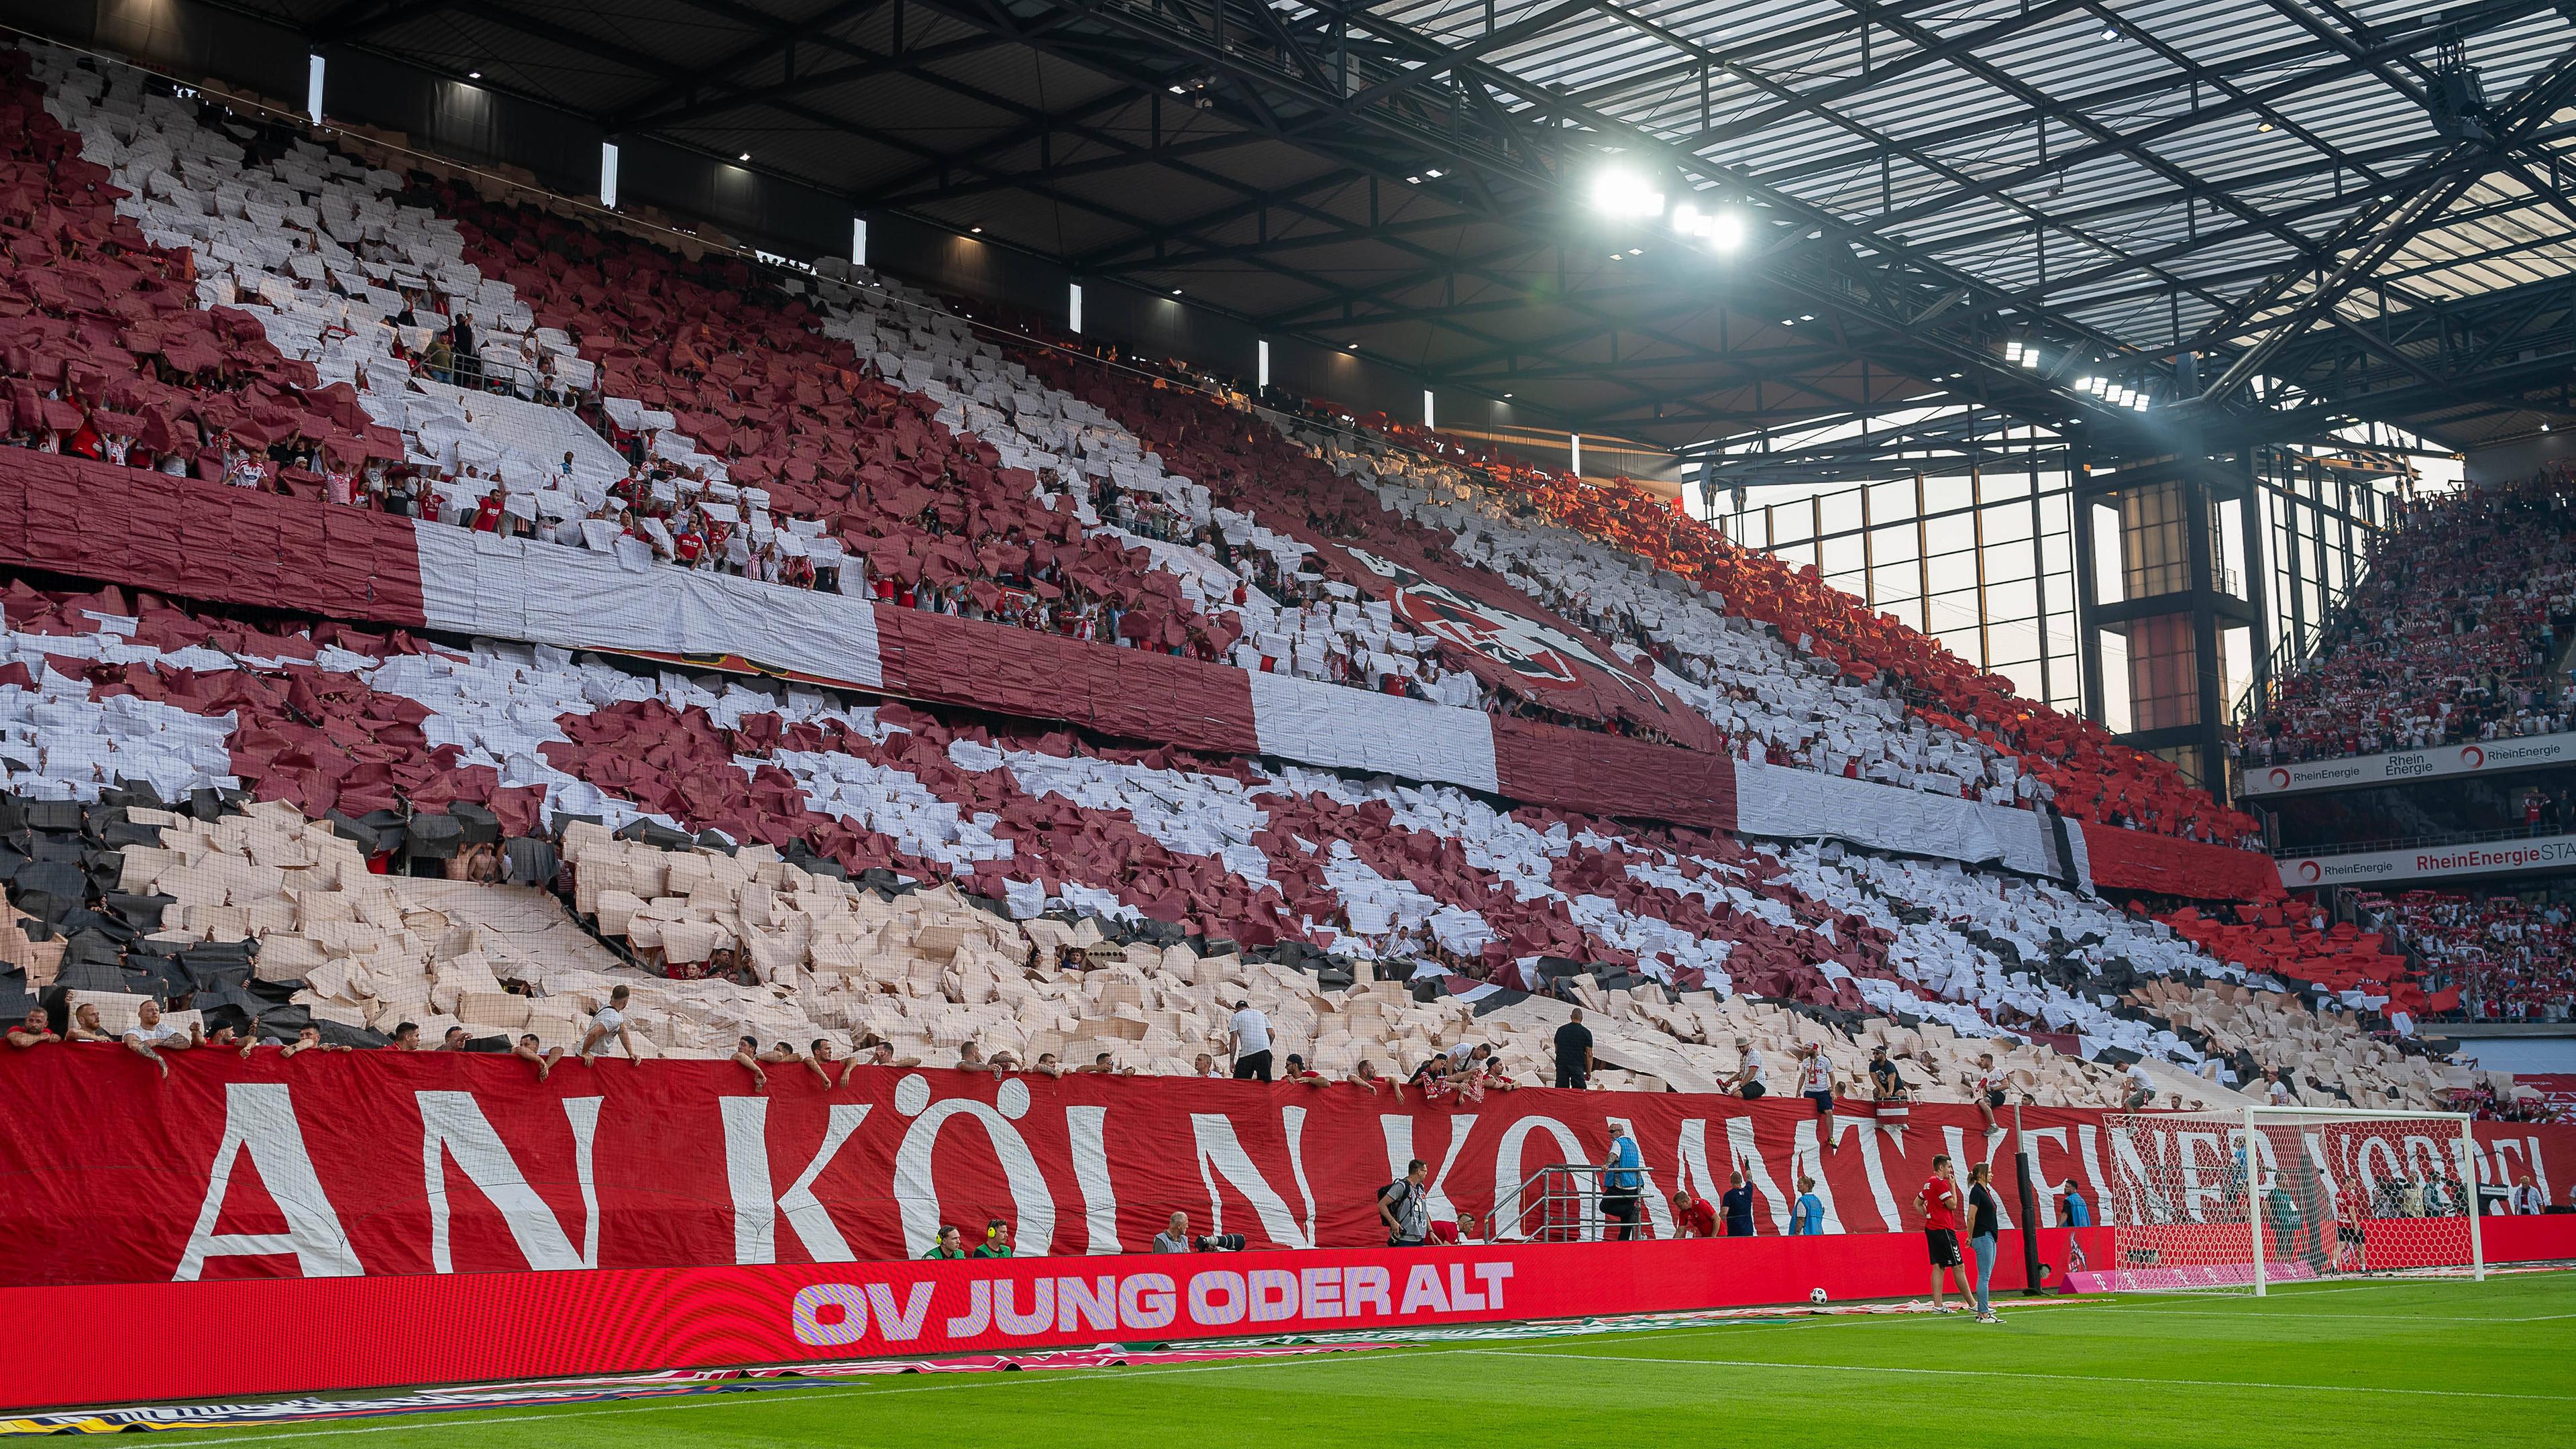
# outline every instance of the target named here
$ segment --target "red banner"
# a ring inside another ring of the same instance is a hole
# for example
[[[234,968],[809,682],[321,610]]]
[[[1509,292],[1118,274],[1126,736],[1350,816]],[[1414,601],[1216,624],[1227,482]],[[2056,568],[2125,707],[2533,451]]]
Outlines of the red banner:
[[[0,1313],[13,1323],[81,1323],[80,1334],[26,1334],[0,1387],[0,1409],[278,1393],[672,1368],[1048,1348],[1664,1311],[1804,1300],[1820,1287],[1835,1301],[1922,1293],[1929,1275],[1919,1235],[1874,1236],[1213,1254],[720,1268],[0,1289]],[[2018,1234],[2000,1245],[1994,1291],[2023,1286]],[[2043,1231],[2043,1260],[2063,1262],[2068,1231]],[[2106,1230],[2085,1230],[2087,1256],[2108,1255]]]
[[[519,1060],[475,1054],[178,1055],[166,1082],[147,1061],[112,1046],[64,1046],[6,1055],[0,1077],[0,1278],[17,1285],[829,1262],[917,1257],[947,1223],[978,1239],[988,1218],[1004,1219],[1030,1255],[1138,1252],[1179,1212],[1192,1233],[1242,1233],[1254,1247],[1364,1247],[1383,1243],[1374,1194],[1416,1156],[1430,1164],[1435,1221],[1464,1210],[1511,1236],[1517,1187],[1548,1164],[1603,1161],[1615,1121],[1634,1131],[1649,1177],[1644,1206],[1655,1237],[1671,1237],[1669,1192],[1715,1198],[1744,1173],[1761,1235],[1785,1232],[1800,1175],[1812,1176],[1830,1234],[1915,1228],[1914,1196],[1937,1152],[2011,1176],[2013,1137],[1985,1134],[1971,1108],[1922,1104],[1903,1129],[1844,1112],[1829,1152],[1807,1101],[1526,1090],[1459,1107],[1400,1106],[1357,1088],[1085,1077],[1054,1080],[863,1068],[828,1092],[804,1068],[773,1068],[764,1094],[730,1063],[564,1064],[542,1085]],[[2076,1182],[2104,1222],[2121,1159],[2092,1111],[2023,1108],[2026,1145],[2045,1183]],[[2495,1124],[2479,1131],[2488,1181],[2534,1178],[2562,1197],[2576,1130]],[[2041,1227],[2056,1223],[2055,1192],[2043,1193]]]

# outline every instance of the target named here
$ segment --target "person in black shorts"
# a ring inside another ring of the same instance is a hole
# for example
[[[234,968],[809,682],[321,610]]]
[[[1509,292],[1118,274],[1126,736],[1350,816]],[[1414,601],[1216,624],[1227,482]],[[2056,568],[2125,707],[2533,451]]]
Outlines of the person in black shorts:
[[[1956,1278],[1961,1296],[1968,1297],[1972,1291],[1966,1279],[1955,1217],[1963,1199],[1953,1178],[1950,1157],[1944,1153],[1933,1158],[1931,1175],[1918,1192],[1914,1203],[1922,1215],[1931,1270],[1931,1293],[1934,1313],[1950,1312],[1944,1301],[1945,1273]]]
[[[1799,1083],[1802,1096],[1811,1103],[1820,1122],[1820,1131],[1828,1152],[1839,1152],[1839,1143],[1836,1129],[1832,1066],[1821,1043],[1810,1043],[1802,1051],[1798,1068]]]

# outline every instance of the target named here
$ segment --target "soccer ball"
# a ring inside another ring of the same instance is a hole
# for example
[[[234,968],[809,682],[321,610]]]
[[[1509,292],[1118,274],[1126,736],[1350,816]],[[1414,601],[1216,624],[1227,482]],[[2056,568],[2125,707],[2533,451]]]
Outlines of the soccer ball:
[[[1824,1289],[1819,1287],[1811,1290],[1809,1300],[1812,1304],[1823,1305],[1828,1301],[1828,1295]]]

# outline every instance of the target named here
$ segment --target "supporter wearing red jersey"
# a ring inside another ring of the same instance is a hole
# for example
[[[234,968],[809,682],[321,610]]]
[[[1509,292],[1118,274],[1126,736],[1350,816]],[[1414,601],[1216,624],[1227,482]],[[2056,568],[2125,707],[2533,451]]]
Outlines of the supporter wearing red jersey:
[[[1951,1159],[1945,1154],[1933,1158],[1932,1174],[1918,1192],[1914,1204],[1922,1214],[1931,1270],[1931,1292],[1934,1313],[1950,1313],[1944,1299],[1945,1273],[1958,1276],[1958,1290],[1964,1298],[1971,1291],[1964,1275],[1955,1215],[1962,1198],[1953,1177]]]
[[[1685,1190],[1676,1192],[1671,1199],[1677,1236],[1685,1238],[1713,1238],[1716,1234],[1716,1218],[1713,1206]]]
[[[488,493],[478,506],[472,524],[472,529],[479,532],[496,533],[500,531],[504,510],[503,491],[496,487]]]

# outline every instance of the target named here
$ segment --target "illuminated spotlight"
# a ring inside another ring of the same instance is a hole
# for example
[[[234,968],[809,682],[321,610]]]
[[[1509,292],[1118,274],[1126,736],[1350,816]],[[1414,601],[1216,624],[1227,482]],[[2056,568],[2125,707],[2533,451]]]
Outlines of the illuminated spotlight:
[[[1423,175],[1433,179],[1438,179],[1444,175],[1443,169],[1437,168],[1428,168]]]
[[[1504,400],[1510,400],[1515,395],[1511,392],[1507,392],[1502,395]],[[2543,424],[2543,430],[2546,431],[2547,425]]]
[[[1184,86],[1176,84],[1169,86],[1170,93],[1179,96],[1186,96],[1188,92]]]
[[[745,151],[738,154],[738,161],[747,163],[751,158],[751,153]]]
[[[1663,193],[1639,173],[1624,167],[1609,167],[1596,174],[1591,184],[1590,201],[1595,210],[1614,217],[1649,217],[1662,215],[1665,199]]]
[[[983,232],[984,228],[979,225],[970,226],[970,233],[979,235]]]
[[[1798,320],[1803,321],[1815,321],[1814,314],[1800,314]]]
[[[2090,375],[2077,379],[2074,385],[2075,390],[2091,393],[2095,388],[2096,379]]]
[[[478,69],[468,71],[469,79],[478,81],[483,78],[483,73]]]
[[[2150,399],[2142,393],[2135,397],[2132,404],[2133,410],[2140,412],[2148,410]]]
[[[1412,175],[1407,178],[1409,184],[1420,185],[1423,179],[1420,175]]]
[[[2024,350],[2024,345],[2018,338],[2007,340],[2005,352],[2005,356],[2008,363],[2019,362]]]
[[[2022,349],[2020,360],[2022,366],[2026,369],[2036,369],[2040,364],[2040,352],[2035,346],[2027,346]]]
[[[1608,260],[1615,262],[1622,261],[1625,254],[1614,252],[1608,255]]]
[[[1346,350],[1350,350],[1355,351],[1359,344],[1355,341],[1346,344]]]
[[[2101,35],[2102,39],[2106,41],[2116,40],[2120,34],[2116,28],[2106,26]]]
[[[2273,124],[2267,120],[2259,123],[2256,129],[2262,133],[2268,133],[2274,130]]]
[[[1631,257],[1642,255],[1642,248],[1630,248],[1626,254]]]
[[[1183,290],[1180,288],[1175,288],[1171,290],[1170,296],[1177,297],[1183,295]]]

